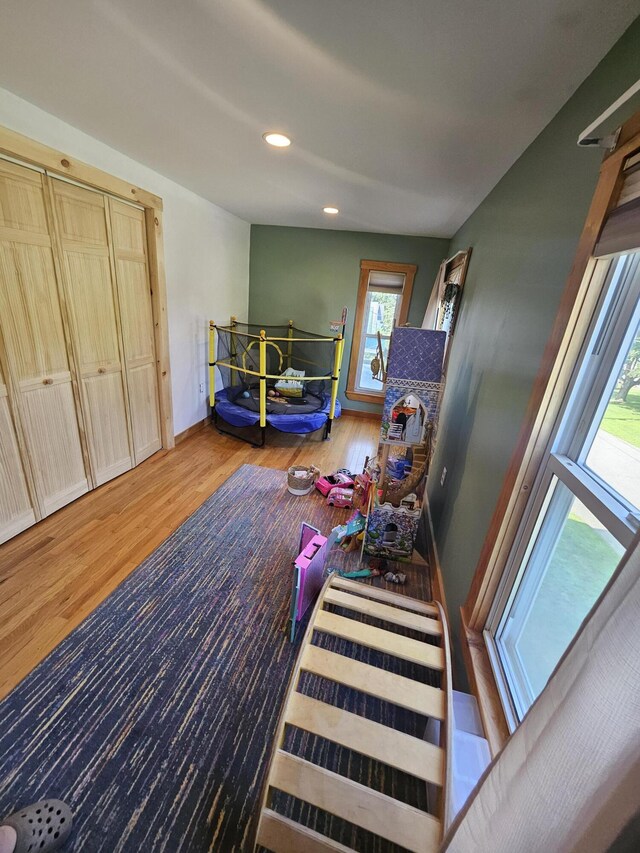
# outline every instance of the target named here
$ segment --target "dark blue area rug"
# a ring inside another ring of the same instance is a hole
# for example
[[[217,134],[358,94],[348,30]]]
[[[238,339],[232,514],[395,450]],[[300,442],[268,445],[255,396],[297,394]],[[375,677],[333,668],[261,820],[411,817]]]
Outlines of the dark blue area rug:
[[[331,510],[317,494],[297,499],[286,492],[286,473],[249,465],[239,469],[0,704],[0,813],[7,814],[28,803],[49,797],[67,800],[75,815],[74,833],[65,851],[190,851],[250,851],[260,793],[280,707],[297,649],[286,640],[292,561],[298,540],[300,521],[308,521],[325,531],[346,518],[345,510]],[[362,781],[382,789],[405,784],[394,776],[369,765],[357,771]],[[346,825],[332,830],[344,843],[361,844],[357,849],[388,850],[357,836],[358,831]],[[342,705],[360,713],[392,713],[372,707],[370,698],[341,696]],[[419,735],[422,723],[392,712],[398,726]],[[344,759],[338,748],[327,750],[327,766],[340,767]],[[337,695],[341,690],[329,681],[311,688]],[[300,738],[300,751],[319,747],[305,736]],[[315,813],[309,820],[314,825],[326,818]],[[387,668],[407,666],[392,659]]]

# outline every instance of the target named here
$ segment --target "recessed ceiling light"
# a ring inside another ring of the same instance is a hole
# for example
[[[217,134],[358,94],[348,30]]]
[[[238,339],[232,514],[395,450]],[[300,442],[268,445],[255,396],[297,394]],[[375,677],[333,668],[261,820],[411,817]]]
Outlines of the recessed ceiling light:
[[[267,132],[263,134],[263,139],[270,145],[275,147],[284,148],[290,146],[291,142],[290,138],[283,134],[275,132]]]
[[[336,215],[339,213],[339,209],[335,207],[328,206],[323,208],[323,211],[327,214],[332,215]]]

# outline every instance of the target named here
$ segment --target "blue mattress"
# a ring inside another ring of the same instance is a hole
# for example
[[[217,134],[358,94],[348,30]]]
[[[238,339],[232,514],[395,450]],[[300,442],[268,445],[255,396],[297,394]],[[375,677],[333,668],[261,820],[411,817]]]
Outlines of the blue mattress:
[[[297,413],[293,411],[289,414],[267,414],[266,419],[268,424],[283,432],[301,434],[313,432],[323,427],[327,423],[330,406],[330,400],[324,408],[312,413]],[[215,408],[218,415],[231,425],[238,427],[253,426],[259,424],[259,413],[228,401],[226,390],[222,390],[216,393],[216,399]],[[336,400],[334,418],[341,416],[341,407],[340,402]]]

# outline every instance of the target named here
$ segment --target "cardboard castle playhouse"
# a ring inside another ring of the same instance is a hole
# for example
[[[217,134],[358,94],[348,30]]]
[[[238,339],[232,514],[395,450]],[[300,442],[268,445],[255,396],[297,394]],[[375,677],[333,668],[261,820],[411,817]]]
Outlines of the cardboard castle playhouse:
[[[407,560],[411,558],[418,529],[442,392],[442,372],[446,335],[443,331],[400,327],[394,329],[390,344],[378,458],[380,470],[376,489],[372,489],[372,503],[369,511],[363,550],[368,554],[395,560]]]

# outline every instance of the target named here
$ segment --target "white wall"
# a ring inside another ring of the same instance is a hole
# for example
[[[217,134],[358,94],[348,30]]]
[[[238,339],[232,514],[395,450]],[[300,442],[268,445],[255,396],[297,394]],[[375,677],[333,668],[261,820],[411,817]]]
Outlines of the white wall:
[[[222,323],[232,314],[243,320],[248,316],[250,225],[244,221],[154,171],[7,91],[0,88],[0,124],[139,186],[161,197],[164,204],[164,237],[175,432],[179,433],[206,416],[207,364],[207,320],[212,319]],[[199,391],[199,383],[204,383],[205,394]]]

